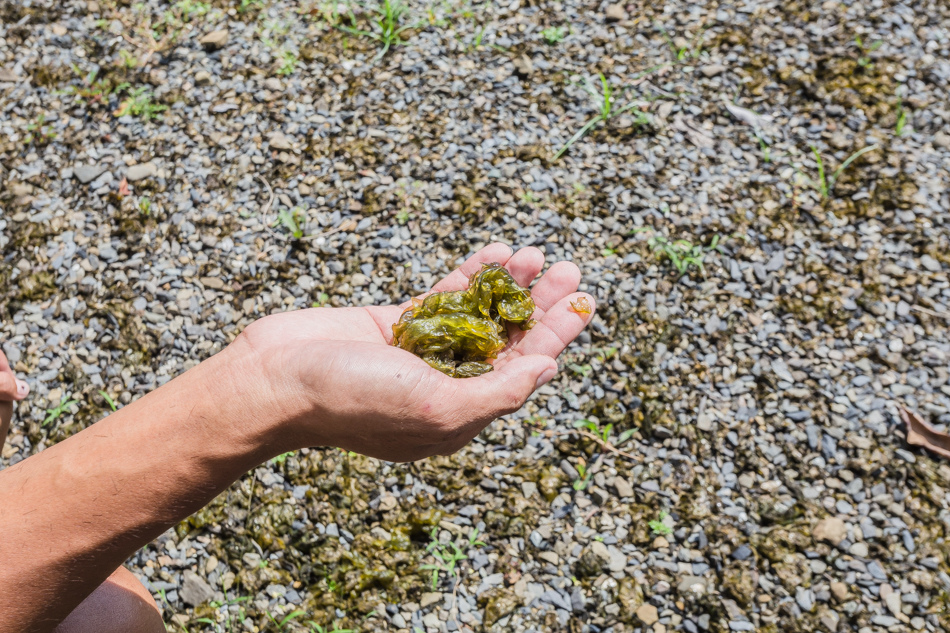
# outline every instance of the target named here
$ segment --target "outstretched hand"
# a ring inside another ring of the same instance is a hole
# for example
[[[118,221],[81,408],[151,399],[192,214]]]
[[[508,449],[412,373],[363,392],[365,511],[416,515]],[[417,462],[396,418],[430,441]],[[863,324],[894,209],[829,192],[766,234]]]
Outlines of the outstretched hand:
[[[460,449],[494,419],[521,407],[533,391],[551,379],[557,371],[556,358],[594,316],[571,311],[570,303],[583,296],[594,306],[591,296],[576,292],[581,274],[573,263],[561,262],[554,264],[530,290],[537,307],[535,327],[525,332],[511,327],[508,344],[493,363],[496,370],[477,377],[460,379],[448,377],[407,351],[392,346],[392,325],[409,304],[358,308],[318,308],[271,315],[251,324],[233,344],[251,351],[258,368],[259,390],[270,394],[269,404],[281,408],[285,446],[297,447],[331,445],[392,461],[410,461],[436,454],[450,454]],[[432,288],[433,292],[465,289],[470,275],[487,262],[500,262],[520,285],[528,287],[544,266],[544,256],[537,248],[527,247],[514,254],[508,246],[497,243],[484,247]]]

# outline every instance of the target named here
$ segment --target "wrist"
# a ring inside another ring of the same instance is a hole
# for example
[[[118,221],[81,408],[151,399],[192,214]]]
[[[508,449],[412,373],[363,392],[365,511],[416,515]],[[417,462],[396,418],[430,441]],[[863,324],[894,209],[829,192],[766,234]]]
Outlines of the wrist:
[[[208,365],[203,379],[209,391],[208,398],[211,403],[217,403],[220,410],[217,415],[221,419],[228,419],[237,427],[236,431],[260,448],[266,459],[285,452],[308,446],[322,445],[322,438],[313,437],[315,424],[303,422],[313,415],[312,393],[292,377],[296,374],[291,369],[294,363],[278,350],[266,349],[254,344],[247,336],[241,335],[222,352],[202,363]]]

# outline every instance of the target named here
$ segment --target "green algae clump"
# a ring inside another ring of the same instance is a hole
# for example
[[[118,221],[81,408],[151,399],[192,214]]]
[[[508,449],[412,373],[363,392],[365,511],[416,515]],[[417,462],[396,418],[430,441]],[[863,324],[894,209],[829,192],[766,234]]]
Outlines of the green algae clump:
[[[508,342],[507,324],[513,324],[526,331],[535,324],[531,317],[536,307],[529,292],[515,281],[504,267],[497,263],[488,263],[470,277],[468,289],[435,293],[421,299],[415,298],[410,306],[393,326],[393,345],[419,356],[435,369],[455,378],[463,378],[481,375],[494,369],[487,361],[496,357]]]

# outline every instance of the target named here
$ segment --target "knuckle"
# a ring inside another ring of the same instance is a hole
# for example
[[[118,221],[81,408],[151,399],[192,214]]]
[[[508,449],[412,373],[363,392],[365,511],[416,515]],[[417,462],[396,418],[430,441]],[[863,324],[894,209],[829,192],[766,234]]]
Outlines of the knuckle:
[[[522,407],[526,399],[520,392],[509,389],[502,395],[501,400],[503,409],[508,413],[516,411]]]

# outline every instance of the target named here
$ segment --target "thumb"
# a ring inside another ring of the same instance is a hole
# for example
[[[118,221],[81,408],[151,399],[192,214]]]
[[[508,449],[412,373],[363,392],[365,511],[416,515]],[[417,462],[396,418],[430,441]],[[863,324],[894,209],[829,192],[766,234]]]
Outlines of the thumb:
[[[557,362],[548,355],[525,355],[506,362],[501,368],[473,379],[461,380],[461,386],[472,389],[471,397],[483,403],[480,408],[492,411],[495,417],[518,410],[535,390],[551,380],[557,372]]]
[[[21,400],[27,396],[29,392],[29,388],[26,382],[15,379],[13,373],[9,371],[0,372],[0,401],[12,401]]]

